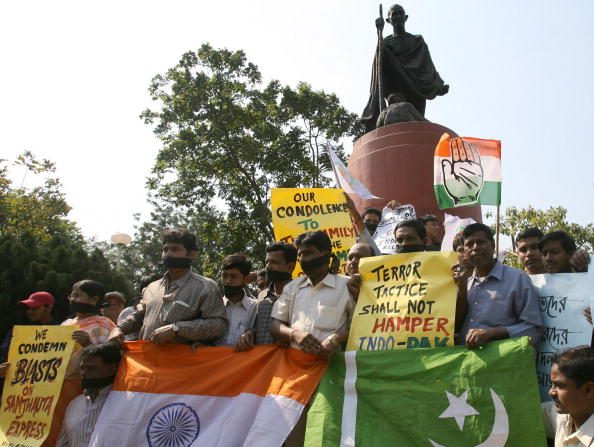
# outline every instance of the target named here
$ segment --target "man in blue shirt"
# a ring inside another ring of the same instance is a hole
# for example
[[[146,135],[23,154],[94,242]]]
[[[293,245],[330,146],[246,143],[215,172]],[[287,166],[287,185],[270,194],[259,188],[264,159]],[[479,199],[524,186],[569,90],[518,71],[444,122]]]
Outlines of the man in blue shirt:
[[[502,264],[494,258],[495,244],[492,230],[484,224],[476,223],[468,226],[463,233],[465,254],[470,260],[474,268],[474,272],[467,281],[467,300],[458,300],[458,306],[464,306],[465,317],[460,331],[457,335],[457,343],[475,347],[481,346],[493,340],[525,336],[529,336],[534,344],[542,334],[542,321],[539,305],[539,296],[529,277],[522,271]]]

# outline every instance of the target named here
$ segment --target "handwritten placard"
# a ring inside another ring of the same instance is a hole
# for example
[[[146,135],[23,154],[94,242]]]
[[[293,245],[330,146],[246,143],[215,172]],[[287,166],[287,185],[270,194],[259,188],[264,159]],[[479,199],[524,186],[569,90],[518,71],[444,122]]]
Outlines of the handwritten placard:
[[[550,370],[551,366],[551,356],[556,352],[567,348],[591,344],[592,326],[586,319],[584,315],[584,309],[589,307],[593,289],[587,273],[560,273],[556,274],[530,275],[531,280],[538,290],[540,308],[543,320],[544,330],[542,338],[537,344],[537,372],[542,402],[550,400],[548,393],[551,386]]]
[[[9,352],[8,360],[10,364],[6,375],[2,397],[0,417],[0,447],[36,447],[41,445],[49,433],[53,415],[61,389],[67,366],[75,344],[71,334],[78,326],[15,326]]]
[[[413,253],[390,255],[361,259],[359,269],[363,281],[361,290],[353,318],[346,350],[385,350],[430,347],[454,346],[454,322],[457,289],[452,277],[451,266],[456,263],[457,257],[455,253],[435,252],[418,252]]]
[[[385,207],[382,212],[382,218],[373,236],[375,242],[382,254],[393,254],[396,250],[396,244],[394,230],[398,222],[411,219],[416,219],[416,213],[414,207],[411,205],[403,205],[394,209],[387,207]]]
[[[271,193],[272,218],[276,240],[294,244],[295,238],[304,232],[322,230],[331,238],[333,252],[337,257],[340,264],[339,273],[345,274],[348,251],[356,242],[356,234],[351,222],[346,201],[343,190],[327,188],[274,188]],[[293,275],[295,276],[303,273],[298,264]]]

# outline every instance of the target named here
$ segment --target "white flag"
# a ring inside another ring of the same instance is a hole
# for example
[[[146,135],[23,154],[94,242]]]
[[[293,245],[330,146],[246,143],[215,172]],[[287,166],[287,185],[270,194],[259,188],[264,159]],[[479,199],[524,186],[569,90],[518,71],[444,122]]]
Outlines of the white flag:
[[[333,151],[329,144],[327,144],[327,148],[339,189],[340,187],[346,192],[352,194],[354,193],[363,199],[381,199],[374,195],[357,179],[348,171],[346,167],[337,155]]]
[[[445,235],[441,247],[441,251],[453,251],[453,246],[452,246],[455,236],[465,228],[472,223],[477,223],[474,219],[470,218],[466,218],[462,219],[457,216],[450,215],[446,213],[444,215],[444,219]]]

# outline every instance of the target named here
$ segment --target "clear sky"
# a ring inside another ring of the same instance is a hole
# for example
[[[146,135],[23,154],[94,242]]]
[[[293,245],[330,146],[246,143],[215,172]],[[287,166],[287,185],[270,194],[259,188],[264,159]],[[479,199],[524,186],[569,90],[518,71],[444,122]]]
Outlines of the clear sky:
[[[304,80],[317,89],[335,92],[348,109],[360,114],[368,98],[371,65],[376,39],[374,21],[378,12],[378,1],[347,0],[255,1],[106,1],[99,2],[55,1],[3,2],[0,8],[0,158],[12,159],[25,149],[55,162],[75,220],[86,236],[105,240],[115,231],[133,232],[133,213],[147,211],[145,183],[160,143],[137,116],[151,103],[147,90],[151,78],[176,64],[182,54],[208,41],[215,47],[244,50],[249,60],[258,65],[266,79],[274,78],[291,85]],[[427,119],[445,125],[461,135],[502,139],[503,201],[504,206],[567,207],[569,220],[584,224],[594,221],[594,18],[594,2],[585,0],[416,1],[401,1],[409,16],[407,31],[424,36],[441,77],[451,86],[449,94],[427,103]],[[20,180],[22,173],[12,172]]]

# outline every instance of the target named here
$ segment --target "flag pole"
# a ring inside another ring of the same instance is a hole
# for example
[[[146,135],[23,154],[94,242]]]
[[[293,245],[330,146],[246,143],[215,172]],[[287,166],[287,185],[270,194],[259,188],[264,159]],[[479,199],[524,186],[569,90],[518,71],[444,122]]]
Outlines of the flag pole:
[[[499,245],[500,225],[500,205],[497,205],[496,216],[496,236],[495,253],[496,257],[499,257]]]

